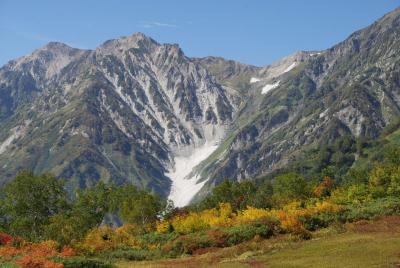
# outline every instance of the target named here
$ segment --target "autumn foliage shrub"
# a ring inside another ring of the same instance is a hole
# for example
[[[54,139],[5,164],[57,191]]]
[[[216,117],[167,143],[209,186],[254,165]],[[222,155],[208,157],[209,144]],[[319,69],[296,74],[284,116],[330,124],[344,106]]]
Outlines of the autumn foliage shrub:
[[[42,258],[35,257],[28,255],[26,255],[16,261],[16,264],[23,268],[64,268],[64,265],[61,263],[59,263]]]
[[[100,251],[113,249],[117,247],[117,244],[115,232],[112,228],[105,226],[97,228],[91,230],[80,243],[75,244],[74,247],[77,251],[86,254],[93,254]]]
[[[43,268],[59,268],[64,267],[62,263],[56,262],[49,258],[61,258],[61,259],[74,256],[75,254],[74,250],[68,246],[64,246],[60,251],[59,248],[58,243],[52,240],[48,240],[37,243],[29,243],[20,239],[13,239],[5,245],[0,247],[0,261],[15,261],[15,263],[21,267],[30,268],[34,268],[38,267]],[[18,243],[13,244],[16,240]]]
[[[208,229],[214,227],[228,226],[232,224],[232,220],[233,214],[231,206],[229,203],[222,203],[217,207],[219,208],[207,209],[200,212],[191,212],[186,215],[179,215],[171,219],[171,223],[175,231],[181,234],[186,234]]]
[[[5,245],[9,244],[13,241],[13,237],[11,235],[4,233],[0,233],[0,245]]]
[[[163,221],[158,221],[156,224],[156,232],[159,233],[168,233],[173,231],[173,228],[171,224],[168,220],[161,220]]]
[[[329,195],[333,189],[334,185],[334,181],[328,176],[324,176],[323,181],[314,189],[313,194],[318,197],[321,197]]]

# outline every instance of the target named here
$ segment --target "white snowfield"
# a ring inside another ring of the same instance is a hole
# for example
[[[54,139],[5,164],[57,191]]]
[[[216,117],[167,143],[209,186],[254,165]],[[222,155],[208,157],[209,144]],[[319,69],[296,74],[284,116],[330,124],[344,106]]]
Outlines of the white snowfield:
[[[190,155],[186,156],[176,156],[174,160],[175,160],[175,167],[169,171],[166,175],[172,180],[171,190],[170,194],[168,198],[174,202],[175,207],[182,207],[188,204],[198,191],[202,188],[206,181],[198,182],[199,177],[198,174],[191,173],[195,167],[212,154],[216,150],[218,146],[216,142],[207,142],[203,145],[194,148]]]
[[[296,68],[297,62],[294,62],[284,70],[282,74],[288,72],[294,68],[295,66]]]
[[[260,79],[255,77],[251,77],[250,82],[251,83],[255,83],[260,81]]]
[[[278,81],[272,84],[266,84],[262,89],[261,95],[262,94],[266,94],[271,90],[279,86],[280,82],[281,81]]]

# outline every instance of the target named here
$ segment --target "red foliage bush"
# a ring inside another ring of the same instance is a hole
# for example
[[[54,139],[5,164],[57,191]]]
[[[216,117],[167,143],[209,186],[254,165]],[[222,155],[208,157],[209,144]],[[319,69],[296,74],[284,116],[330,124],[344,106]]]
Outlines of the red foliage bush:
[[[0,245],[5,245],[9,244],[13,241],[13,237],[11,235],[4,233],[0,233]]]

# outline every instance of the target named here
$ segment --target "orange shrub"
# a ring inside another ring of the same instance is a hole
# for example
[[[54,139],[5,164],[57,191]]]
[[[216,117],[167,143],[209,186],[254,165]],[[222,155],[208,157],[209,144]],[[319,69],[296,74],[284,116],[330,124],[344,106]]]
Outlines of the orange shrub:
[[[6,247],[0,247],[0,258],[6,260],[10,260],[14,257],[20,254],[20,251],[14,247],[4,246]]]
[[[297,216],[298,215],[291,214],[284,211],[281,211],[277,212],[278,217],[281,223],[282,228],[287,231],[290,232],[296,232],[301,229],[303,228],[302,224],[299,220]]]
[[[26,255],[16,261],[16,264],[23,268],[62,268],[65,266],[61,263],[58,263],[44,259],[45,258],[37,258],[27,255]]]
[[[61,257],[70,257],[75,255],[75,253],[72,247],[68,246],[64,246],[62,250],[59,255]]]
[[[315,188],[313,192],[315,196],[320,197],[325,196],[330,194],[332,190],[334,185],[334,181],[328,176],[324,176],[323,181]]]
[[[46,257],[57,256],[58,254],[57,247],[58,245],[56,241],[51,240],[47,240],[39,243],[34,244],[30,244],[22,248],[23,252],[24,252],[34,257]]]

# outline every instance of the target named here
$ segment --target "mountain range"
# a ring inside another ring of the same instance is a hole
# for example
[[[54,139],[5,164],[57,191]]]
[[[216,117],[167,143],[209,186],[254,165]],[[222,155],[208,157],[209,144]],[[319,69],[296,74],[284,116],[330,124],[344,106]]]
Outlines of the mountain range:
[[[29,169],[37,173],[50,172],[66,180],[68,189],[92,187],[99,181],[117,184],[132,183],[141,188],[148,188],[164,197],[169,197],[178,207],[205,196],[215,185],[227,178],[238,181],[263,177],[283,170],[301,168],[303,173],[312,172],[320,168],[319,161],[342,167],[350,167],[359,157],[357,150],[351,149],[344,154],[319,150],[340,143],[349,143],[348,148],[364,139],[373,139],[379,136],[383,129],[400,115],[400,9],[396,9],[368,27],[354,33],[341,43],[322,51],[301,51],[264,67],[258,67],[216,57],[194,58],[187,57],[177,44],[161,44],[142,33],[107,41],[93,50],[75,49],[61,43],[52,42],[28,55],[9,62],[0,69],[0,185],[7,183],[21,169]]]

